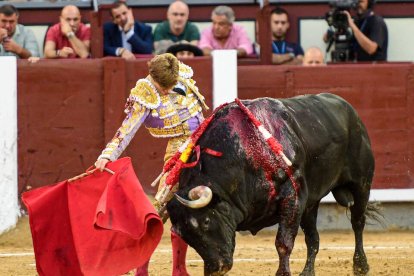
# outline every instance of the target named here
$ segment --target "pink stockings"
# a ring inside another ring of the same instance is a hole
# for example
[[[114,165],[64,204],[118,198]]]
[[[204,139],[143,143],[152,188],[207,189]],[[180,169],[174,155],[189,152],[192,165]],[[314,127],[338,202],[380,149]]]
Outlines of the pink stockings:
[[[188,246],[178,235],[173,232],[171,232],[171,239],[173,255],[173,267],[172,276],[187,276],[189,275],[186,270],[186,254]],[[142,266],[137,268],[135,276],[148,276],[148,267],[149,261]]]

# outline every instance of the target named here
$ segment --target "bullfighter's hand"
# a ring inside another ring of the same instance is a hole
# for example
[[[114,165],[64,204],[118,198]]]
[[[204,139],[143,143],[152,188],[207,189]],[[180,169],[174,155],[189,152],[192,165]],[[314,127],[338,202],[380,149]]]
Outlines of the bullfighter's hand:
[[[108,159],[100,158],[102,159],[98,159],[95,163],[96,164],[94,164],[96,168],[100,170],[102,172],[104,169],[106,165],[109,161]]]

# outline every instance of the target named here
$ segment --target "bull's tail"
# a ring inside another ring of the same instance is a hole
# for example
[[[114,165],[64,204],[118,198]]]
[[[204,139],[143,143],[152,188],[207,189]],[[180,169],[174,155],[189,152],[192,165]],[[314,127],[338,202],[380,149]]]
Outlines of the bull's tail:
[[[385,218],[383,212],[382,214],[382,209],[379,202],[368,202],[365,213],[366,217],[367,218],[372,221],[374,221],[381,225],[384,228],[386,228]],[[367,224],[372,225],[375,223],[368,223],[367,221]]]
[[[366,208],[365,213],[365,217],[370,221],[365,223],[368,225],[374,225],[376,221],[382,228],[387,228],[384,215],[382,212],[382,209],[380,205],[380,202],[368,202]],[[347,216],[349,220],[351,220],[350,213],[349,215],[350,208],[353,204],[349,206],[346,206],[342,204],[339,204],[345,207],[346,207],[346,216]]]

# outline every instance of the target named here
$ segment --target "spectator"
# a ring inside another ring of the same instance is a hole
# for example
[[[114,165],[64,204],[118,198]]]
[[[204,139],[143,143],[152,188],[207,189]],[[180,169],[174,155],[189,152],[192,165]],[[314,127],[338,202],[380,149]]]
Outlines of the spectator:
[[[354,34],[354,43],[355,55],[354,59],[358,61],[387,61],[388,35],[388,31],[384,19],[380,16],[374,14],[373,8],[375,1],[373,0],[360,0],[358,4],[356,24],[348,11],[344,11],[348,18],[348,23]]]
[[[194,45],[193,45],[186,41],[183,41],[170,46],[167,50],[167,53],[170,53],[174,55],[179,59],[194,58],[192,57],[199,56],[203,56],[203,53],[201,49]]]
[[[31,30],[24,26],[18,23],[19,13],[17,9],[12,5],[3,5],[0,9],[0,56],[16,56],[17,58],[21,58],[38,57],[40,53],[39,52],[39,48],[34,34]]]
[[[81,17],[79,9],[73,5],[68,5],[62,9],[60,17],[60,22],[55,24],[47,31],[44,52],[45,58],[85,58],[89,57],[90,39],[90,28],[81,23]]]
[[[134,19],[132,9],[128,7],[124,1],[116,1],[110,11],[113,21],[104,24],[104,56],[118,56],[127,59],[135,59],[135,54],[151,54],[153,45],[152,28],[149,26]]]
[[[189,9],[188,5],[184,2],[179,0],[171,3],[168,9],[167,14],[167,19],[169,20],[164,21],[157,25],[154,32],[154,48],[156,54],[164,53],[168,47],[175,43],[183,40],[188,41],[193,45],[197,45],[200,39],[200,34],[198,29],[196,25],[188,21],[189,13]]]
[[[288,30],[290,26],[289,20],[289,16],[286,10],[277,6],[271,13],[271,18],[272,44],[272,63],[280,65],[283,64],[302,64],[303,55],[304,53],[302,48],[300,45],[286,41],[286,35]]]
[[[317,47],[311,47],[306,50],[306,51],[303,58],[303,66],[320,66],[325,65],[324,56],[323,52]]]
[[[208,27],[202,32],[200,41],[198,46],[203,50],[204,55],[210,55],[212,50],[221,49],[237,49],[237,57],[244,57],[253,53],[253,48],[252,43],[248,37],[246,30],[241,26],[234,23],[235,19],[234,11],[229,6],[217,6],[213,11],[211,16],[212,22],[212,26]]]

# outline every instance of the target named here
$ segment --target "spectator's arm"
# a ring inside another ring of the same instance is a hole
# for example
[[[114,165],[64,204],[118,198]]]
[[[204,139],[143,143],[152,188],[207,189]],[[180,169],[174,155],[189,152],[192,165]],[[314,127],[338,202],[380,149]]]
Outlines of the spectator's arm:
[[[204,55],[207,56],[211,55],[211,51],[212,52],[214,48],[211,42],[212,37],[211,28],[207,28],[202,32],[199,43],[198,42],[198,47],[202,50]]]
[[[34,34],[32,30],[28,29],[26,29],[27,34],[27,38],[25,42],[24,43],[23,47],[27,49],[31,54],[31,56],[36,57],[40,57],[40,53],[38,44]]]
[[[238,48],[237,51],[237,57],[243,57],[247,56],[247,53],[245,48]]]
[[[282,64],[286,64],[293,61],[294,60],[294,56],[288,53],[284,54],[278,54],[272,53],[272,63],[275,64],[279,65]]]
[[[50,40],[47,40],[45,44],[44,51],[44,57],[47,58],[59,58],[58,54],[57,56],[57,51],[55,42]]]
[[[203,47],[205,48],[201,48],[203,52],[204,57],[205,56],[207,56],[211,55],[211,53],[213,49],[212,49],[208,47]]]
[[[143,31],[140,36],[132,29],[127,33],[133,32],[132,33],[128,39],[128,34],[127,35],[127,41],[131,44],[133,53],[146,54],[151,54],[152,52],[153,40],[152,33],[152,29],[149,25],[148,27],[144,27]]]
[[[246,30],[244,28],[240,27],[239,31],[238,40],[238,46],[237,51],[238,57],[243,57],[247,55],[249,55],[253,53],[253,48],[252,43],[248,37]]]
[[[70,43],[75,53],[81,58],[85,58],[89,57],[90,40],[83,40],[85,41],[80,40],[73,32],[69,34],[73,34],[67,36]]]
[[[44,56],[46,58],[67,58],[71,55],[74,54],[74,50],[70,47],[64,47],[61,49],[56,49],[56,45],[54,41],[47,40],[45,45]]]
[[[19,57],[24,59],[28,58],[32,55],[31,52],[26,49],[20,45],[16,43],[13,39],[9,38],[5,38],[7,39],[2,43],[5,50],[9,52],[12,52],[19,56]]]
[[[378,48],[378,44],[374,41],[370,40],[368,37],[363,34],[361,30],[357,27],[348,11],[343,11],[347,16],[349,25],[353,32],[355,38],[362,49],[370,55],[372,55],[376,52]]]
[[[117,49],[120,47],[116,47],[112,46],[111,39],[111,38],[114,34],[111,31],[112,25],[104,25],[104,55],[107,56],[117,56]],[[116,27],[117,29],[117,26]],[[119,53],[119,50],[118,51]]]

